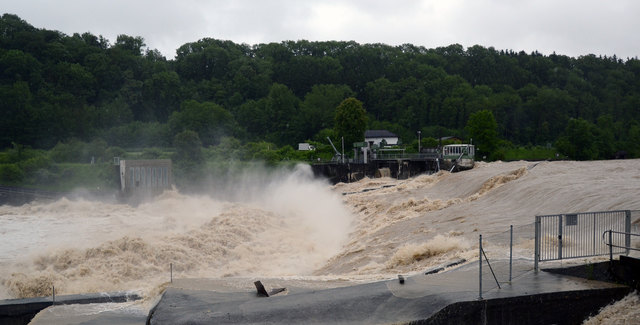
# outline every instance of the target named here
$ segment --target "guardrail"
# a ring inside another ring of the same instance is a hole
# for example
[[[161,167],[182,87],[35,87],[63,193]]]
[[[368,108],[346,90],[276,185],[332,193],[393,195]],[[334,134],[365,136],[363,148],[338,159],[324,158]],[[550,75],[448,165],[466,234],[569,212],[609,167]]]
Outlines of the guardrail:
[[[378,153],[374,155],[368,157],[368,161],[383,160],[418,160],[422,159],[429,160],[441,160],[441,156],[436,153],[408,153],[388,154],[384,154]],[[314,164],[333,163],[344,163],[340,160],[331,159],[329,160],[321,160],[309,161]],[[359,159],[345,159],[344,164],[351,163],[364,163],[364,158],[360,157]]]
[[[383,154],[379,153],[370,158],[373,160],[381,160],[404,159],[437,159],[441,156],[437,153],[410,153],[388,154]]]
[[[620,248],[625,250],[625,254],[628,255],[631,250],[640,251],[640,249],[631,247],[631,236],[640,237],[640,234],[637,234],[629,232],[624,232],[609,230],[607,230],[602,233],[602,241],[605,245],[609,247],[609,254],[610,260],[613,260],[613,248]],[[625,242],[624,246],[613,244],[613,233],[617,234],[624,235]],[[605,237],[608,232],[608,243]]]

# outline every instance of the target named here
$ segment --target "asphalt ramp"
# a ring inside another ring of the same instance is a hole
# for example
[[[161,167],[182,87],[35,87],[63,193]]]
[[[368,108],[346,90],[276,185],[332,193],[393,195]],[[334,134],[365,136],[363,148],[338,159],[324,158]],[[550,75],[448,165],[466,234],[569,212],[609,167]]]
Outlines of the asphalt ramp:
[[[531,270],[531,263],[515,263],[518,276],[510,283],[497,283],[490,272],[483,272],[483,287],[481,300],[477,263],[470,263],[454,270],[428,275],[422,274],[403,277],[404,283],[396,279],[336,288],[320,289],[289,287],[281,294],[265,297],[252,290],[231,292],[227,290],[222,291],[206,290],[196,281],[190,286],[188,281],[182,282],[180,286],[170,286],[150,314],[149,323],[154,325],[165,324],[377,324],[517,323],[521,324],[558,323],[578,323],[599,308],[621,298],[629,292],[629,288],[621,285]],[[493,265],[494,269],[504,269],[509,263],[498,261]],[[269,281],[265,280],[264,285],[269,289]]]
[[[429,271],[382,281],[354,284],[354,281],[338,280],[224,278],[220,279],[176,279],[169,285],[156,304],[141,306],[139,302],[132,301],[83,304],[72,303],[50,306],[36,315],[30,324],[124,325],[205,324],[450,324],[578,324],[602,307],[627,295],[631,289],[627,286],[542,271],[533,272],[531,261],[516,261],[513,265],[513,278],[511,282],[504,281],[509,269],[508,261],[494,261],[491,266],[498,275],[495,279],[486,264],[482,269],[482,290],[479,285],[478,263],[474,262],[435,273]],[[258,280],[263,287],[262,294],[253,286]],[[21,306],[9,306],[12,310]],[[40,302],[37,297],[33,302]]]

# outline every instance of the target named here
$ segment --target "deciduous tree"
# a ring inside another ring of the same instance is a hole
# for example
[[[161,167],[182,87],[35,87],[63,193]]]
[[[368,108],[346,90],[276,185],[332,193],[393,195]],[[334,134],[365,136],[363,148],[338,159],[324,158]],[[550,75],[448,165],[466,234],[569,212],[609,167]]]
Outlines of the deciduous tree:
[[[362,102],[352,97],[350,97],[341,102],[339,106],[336,109],[335,119],[334,121],[335,125],[334,128],[337,136],[344,137],[345,149],[351,149],[354,142],[359,142],[364,141],[364,134],[367,123],[367,114],[363,106]]]
[[[494,155],[498,145],[497,124],[491,111],[487,110],[482,110],[471,114],[467,123],[466,129],[470,137],[472,138],[477,150],[479,154],[487,155],[489,159],[493,159],[492,155]]]

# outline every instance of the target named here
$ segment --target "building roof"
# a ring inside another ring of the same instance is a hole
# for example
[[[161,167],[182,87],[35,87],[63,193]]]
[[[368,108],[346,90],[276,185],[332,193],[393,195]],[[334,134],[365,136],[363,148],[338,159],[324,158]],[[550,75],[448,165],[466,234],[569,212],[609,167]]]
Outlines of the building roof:
[[[397,138],[398,136],[391,132],[387,130],[366,130],[365,133],[365,139],[368,138],[390,138],[395,137]]]

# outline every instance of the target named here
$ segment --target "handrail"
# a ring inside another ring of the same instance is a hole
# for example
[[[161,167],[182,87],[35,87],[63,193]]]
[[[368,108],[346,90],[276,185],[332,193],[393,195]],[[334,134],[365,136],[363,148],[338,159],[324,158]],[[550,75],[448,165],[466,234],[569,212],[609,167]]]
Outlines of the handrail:
[[[629,232],[624,232],[609,230],[607,230],[603,232],[602,236],[602,240],[605,245],[611,247],[628,249],[629,250],[640,251],[640,249],[631,247],[630,245],[621,246],[612,244],[611,241],[611,234],[613,233],[626,235],[631,236],[635,236],[640,237],[640,234],[637,234]],[[608,243],[605,237],[605,236],[606,233],[610,233],[609,239]]]

